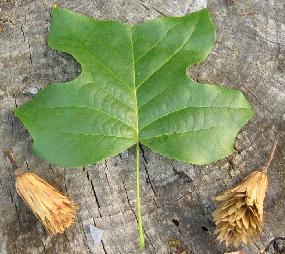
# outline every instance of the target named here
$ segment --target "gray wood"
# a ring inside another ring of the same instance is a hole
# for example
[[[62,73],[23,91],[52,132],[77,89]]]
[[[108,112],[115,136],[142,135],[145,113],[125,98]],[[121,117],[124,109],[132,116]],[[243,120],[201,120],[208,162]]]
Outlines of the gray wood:
[[[1,0],[0,24],[4,30],[0,34],[0,151],[11,147],[23,168],[33,171],[70,196],[79,204],[80,210],[75,224],[63,234],[55,236],[48,235],[39,222],[16,193],[12,168],[1,152],[0,159],[0,253],[94,253],[98,254],[159,253],[193,253],[197,254],[214,253],[222,253],[235,249],[227,248],[215,240],[214,229],[211,214],[217,205],[211,198],[237,183],[251,171],[258,168],[266,158],[274,139],[279,136],[279,145],[272,165],[269,171],[270,185],[265,204],[265,227],[257,246],[264,249],[273,237],[284,237],[285,233],[285,80],[285,0],[235,0],[231,1],[211,0],[112,0],[56,1],[58,5],[84,14],[103,19],[116,19],[126,22],[135,23],[163,15],[181,15],[208,6],[217,28],[217,43],[207,61],[192,68],[190,72],[197,81],[224,85],[242,90],[253,105],[255,116],[237,136],[234,155],[215,163],[201,167],[191,165],[171,160],[154,153],[143,147],[141,173],[143,221],[147,245],[144,252],[137,249],[137,232],[135,220],[135,172],[134,149],[130,149],[116,157],[99,164],[77,169],[66,169],[50,165],[34,156],[31,151],[32,140],[23,126],[13,115],[13,109],[28,100],[35,93],[49,83],[66,81],[75,78],[80,72],[79,64],[69,55],[54,51],[47,47],[47,36],[49,24],[51,1],[39,0]],[[102,242],[94,246],[88,227],[93,224],[104,231]],[[253,245],[241,247],[247,253],[258,253],[257,247]],[[268,249],[268,253],[277,253],[272,245]]]

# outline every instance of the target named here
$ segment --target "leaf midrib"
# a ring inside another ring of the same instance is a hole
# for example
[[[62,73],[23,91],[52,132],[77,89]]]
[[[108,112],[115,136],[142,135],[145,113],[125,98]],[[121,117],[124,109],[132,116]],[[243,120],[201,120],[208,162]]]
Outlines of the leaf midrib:
[[[130,28],[131,49],[132,53],[132,67],[134,94],[135,103],[136,107],[135,111],[136,119],[136,143],[139,143],[139,120],[138,107],[137,92],[138,88],[142,85],[152,76],[164,66],[177,54],[181,51],[190,40],[193,34],[200,19],[200,16],[198,16],[194,25],[194,27],[191,33],[187,39],[182,44],[165,62],[156,69],[149,75],[136,87],[136,78],[135,63],[138,61],[135,61],[134,53],[133,32],[134,25],[131,25]],[[165,36],[157,43],[155,43],[155,46],[152,46],[151,49],[147,51],[147,54],[151,50],[157,45],[165,38],[169,31],[170,30],[171,30],[179,24],[182,22],[178,22],[170,28],[167,32]],[[142,55],[145,56],[145,55],[146,54]]]
[[[136,76],[135,63],[141,59],[163,40],[169,32],[171,30],[182,22],[178,22],[171,27],[167,32],[165,36],[157,42],[147,51],[147,53],[142,56],[135,62],[134,50],[133,35],[133,31],[134,25],[129,26],[130,35],[131,43],[132,65],[133,85],[133,90],[115,74],[115,73],[99,60],[97,58],[94,54],[89,48],[85,46],[85,44],[78,39],[75,33],[73,33],[74,37],[78,43],[84,47],[90,54],[94,56],[93,59],[107,71],[122,85],[132,91],[134,95],[135,105],[135,117],[136,115],[135,124],[135,128],[118,118],[104,111],[95,108],[89,107],[85,107],[102,113],[103,113],[121,122],[126,125],[132,129],[136,132],[136,143],[140,142],[139,141],[139,120],[137,92],[138,88],[142,85],[151,77],[171,60],[175,55],[179,53],[190,40],[193,34],[200,19],[200,16],[198,16],[194,25],[192,32],[189,36],[175,52],[169,56],[169,58],[149,75],[136,87]],[[148,126],[152,124],[152,122],[146,126],[144,126],[141,130]],[[164,117],[168,115],[163,115],[159,119]],[[173,113],[172,111],[168,114]]]
[[[195,31],[197,25],[200,19],[200,16],[197,17],[193,30],[192,31],[192,32],[186,40],[187,41],[183,42],[181,46],[172,54],[170,56],[165,62],[156,69],[141,82],[136,88],[137,89],[141,86],[157,72],[164,66],[176,55],[181,51],[190,40],[192,36]]]
[[[192,36],[200,19],[200,16],[198,16],[191,34],[190,35],[182,45],[161,65],[153,72],[149,75],[136,87],[136,79],[135,62],[136,64],[134,53],[133,32],[134,25],[130,25],[130,30],[131,48],[132,54],[133,80],[134,94],[135,102],[136,110],[135,108],[136,122],[136,143],[139,143],[139,119],[138,108],[137,91],[140,86],[145,83],[145,81],[149,79],[155,73],[161,69],[166,64],[177,54],[182,50],[184,46],[188,43]],[[168,31],[164,37],[157,43],[156,42],[154,47],[153,45],[150,50],[147,51],[147,53],[151,50],[157,45],[165,38],[169,31],[170,30],[171,30],[179,24],[181,23],[179,22],[172,26]]]
[[[176,23],[172,26],[170,27],[172,28],[168,29],[164,36],[161,36],[163,37],[159,40],[143,54],[137,59],[136,60],[134,63],[136,64],[138,62],[143,58],[153,49],[160,43],[162,42],[169,33],[171,31],[178,25],[182,23],[183,22],[178,22]]]
[[[132,30],[134,26],[130,26],[130,35],[131,43],[132,57],[133,81],[134,97],[135,101],[135,105],[136,109],[135,110],[136,122],[135,126],[136,124],[136,143],[139,143],[139,126],[138,105],[137,94],[136,83],[135,68],[134,51],[133,34]]]
[[[136,137],[135,139],[137,144],[139,141],[139,133],[144,129],[155,122],[171,114],[184,109],[193,108],[229,108],[227,107],[217,107],[213,106],[205,107],[184,107],[168,113],[168,114],[161,116],[153,121],[147,125],[139,129],[139,112],[137,93],[138,88],[142,85],[158,71],[170,61],[174,56],[180,52],[191,39],[195,31],[196,27],[200,20],[200,16],[197,16],[192,32],[184,42],[177,49],[174,53],[170,55],[168,59],[165,60],[163,64],[156,69],[149,75],[136,87],[136,76],[135,63],[139,61],[162,41],[166,37],[169,32],[174,29],[178,25],[182,22],[178,22],[171,27],[161,39],[157,42],[144,54],[140,58],[135,61],[134,49],[133,36],[133,31],[134,25],[130,25],[129,28],[131,42],[132,70],[133,79],[132,82],[133,90],[123,81],[110,69],[103,63],[99,60],[97,58],[93,51],[88,48],[83,42],[78,39],[75,33],[73,33],[74,37],[78,43],[84,47],[94,58],[93,59],[109,73],[115,79],[122,85],[132,91],[134,95],[135,105],[135,128],[113,115],[99,109],[91,107],[71,106],[74,107],[79,107],[83,108],[83,107],[91,109],[100,112],[109,116],[114,119],[119,121],[136,132]],[[210,128],[216,128],[221,126],[215,126]],[[244,109],[242,108],[233,108],[236,109]],[[79,133],[78,135],[85,135]],[[148,102],[147,103],[141,106],[145,106]],[[72,134],[76,134],[78,133],[69,133]],[[59,108],[59,107],[54,107],[52,108]],[[60,107],[61,109],[66,107]],[[47,109],[52,109],[50,108],[44,108]],[[184,131],[180,133],[185,133]],[[153,138],[152,136],[148,138]]]
[[[79,40],[75,33],[72,33],[74,36],[77,42],[83,46],[90,54],[94,56],[94,60],[100,65],[107,71],[122,85],[124,86],[129,90],[133,92],[127,84],[123,81],[109,68],[103,63],[99,60],[97,58],[93,51],[92,51],[87,47],[86,47],[84,43]],[[133,48],[133,43],[132,46]]]

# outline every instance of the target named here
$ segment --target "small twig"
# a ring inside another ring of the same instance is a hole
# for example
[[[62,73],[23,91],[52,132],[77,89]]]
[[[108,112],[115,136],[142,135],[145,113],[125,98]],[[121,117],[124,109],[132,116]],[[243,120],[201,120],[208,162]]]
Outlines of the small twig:
[[[262,171],[266,173],[273,159],[276,148],[278,142],[276,141],[275,141],[271,149],[271,151],[266,162],[261,168]]]
[[[19,176],[23,174],[23,171],[19,168],[17,163],[14,157],[13,153],[11,149],[5,151],[5,155],[7,156],[11,164],[13,169],[15,170],[14,173],[15,176]]]
[[[11,149],[10,149],[6,151],[5,150],[5,154],[8,158],[14,170],[15,170],[19,169],[18,165],[14,157],[13,153]]]

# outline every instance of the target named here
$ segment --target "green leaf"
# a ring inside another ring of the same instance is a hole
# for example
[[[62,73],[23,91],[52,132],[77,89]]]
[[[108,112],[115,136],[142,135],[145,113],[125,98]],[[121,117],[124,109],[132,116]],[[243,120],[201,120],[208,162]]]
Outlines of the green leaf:
[[[33,149],[36,154],[51,162],[69,167],[85,165],[113,156],[139,142],[159,153],[172,158],[196,164],[205,164],[225,157],[233,151],[234,138],[240,129],[252,116],[250,105],[240,91],[220,86],[196,83],[186,75],[187,68],[206,59],[214,44],[215,38],[215,29],[207,9],[181,17],[165,17],[132,26],[114,21],[100,21],[55,7],[52,11],[51,29],[47,40],[50,47],[70,54],[82,65],[82,72],[78,78],[70,82],[49,85],[27,103],[16,110],[16,116],[20,118],[33,137],[34,141]]]

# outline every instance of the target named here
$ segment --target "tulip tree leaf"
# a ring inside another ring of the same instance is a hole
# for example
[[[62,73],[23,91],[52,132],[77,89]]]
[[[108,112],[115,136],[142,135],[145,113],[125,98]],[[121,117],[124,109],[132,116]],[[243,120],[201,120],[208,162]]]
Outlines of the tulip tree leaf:
[[[212,49],[215,41],[215,29],[207,9],[181,17],[163,17],[132,26],[114,21],[101,21],[55,7],[52,11],[51,26],[47,44],[52,48],[70,54],[82,65],[82,71],[78,78],[69,82],[49,85],[28,102],[16,110],[16,115],[24,124],[34,139],[33,149],[36,154],[50,162],[69,167],[85,165],[116,155],[138,142],[165,156],[195,164],[203,164],[213,162],[232,153],[235,136],[252,115],[251,107],[240,91],[220,86],[196,83],[187,76],[186,71],[189,66],[204,61]]]

